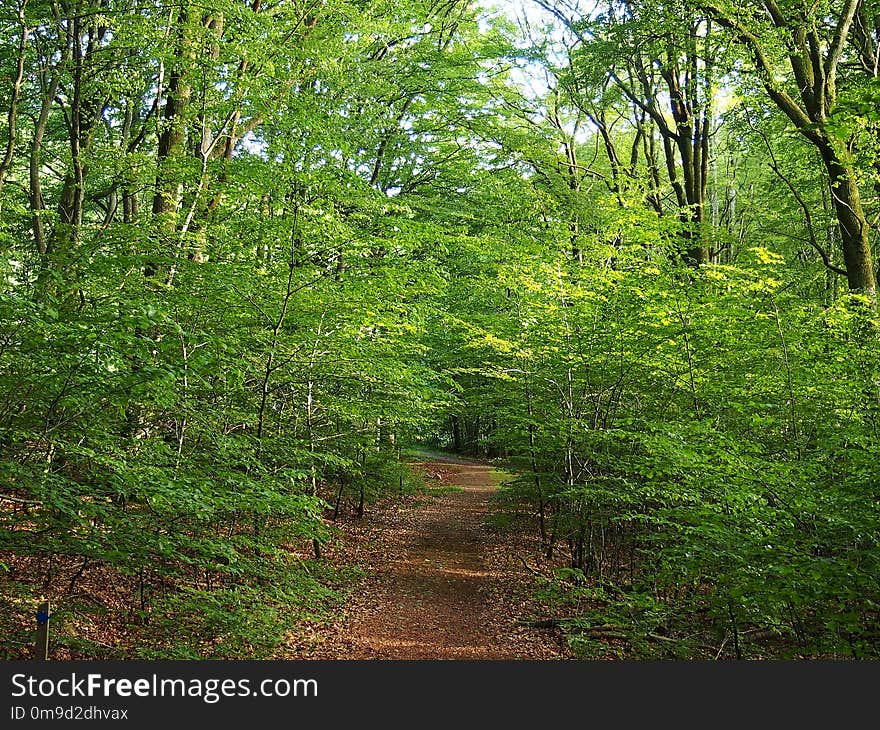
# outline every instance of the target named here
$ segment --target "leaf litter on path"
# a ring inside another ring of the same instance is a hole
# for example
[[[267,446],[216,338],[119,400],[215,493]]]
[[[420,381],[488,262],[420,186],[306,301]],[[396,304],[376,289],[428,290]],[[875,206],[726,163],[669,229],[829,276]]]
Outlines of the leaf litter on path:
[[[428,496],[410,497],[378,505],[361,520],[340,520],[341,539],[325,554],[328,560],[361,568],[366,576],[353,590],[338,621],[319,624],[290,637],[281,656],[292,659],[563,659],[571,657],[558,630],[522,626],[523,620],[541,611],[534,593],[534,579],[520,562],[517,526],[499,528],[487,526],[491,497],[497,486],[490,465],[426,461],[413,464],[429,487]]]

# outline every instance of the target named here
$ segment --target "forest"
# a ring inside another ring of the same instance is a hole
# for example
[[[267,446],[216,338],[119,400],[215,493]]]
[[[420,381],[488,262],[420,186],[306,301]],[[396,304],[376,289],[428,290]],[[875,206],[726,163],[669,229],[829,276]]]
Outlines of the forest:
[[[880,658],[880,345],[876,267],[880,222],[880,2],[869,0],[228,0],[2,0],[0,18],[0,657],[28,657],[36,605],[51,598],[53,641],[60,656],[92,658],[261,658],[281,656],[288,637],[343,608],[363,577],[357,567],[330,558],[342,529],[426,492],[418,448],[497,466],[500,484],[491,497],[492,540],[525,575],[544,612],[515,619],[552,628],[574,658]],[[504,543],[510,525],[523,527],[523,542]]]

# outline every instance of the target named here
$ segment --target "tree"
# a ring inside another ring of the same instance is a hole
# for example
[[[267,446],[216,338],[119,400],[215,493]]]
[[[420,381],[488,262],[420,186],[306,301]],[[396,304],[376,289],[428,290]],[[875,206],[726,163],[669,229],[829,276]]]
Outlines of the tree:
[[[797,130],[818,150],[827,174],[832,204],[837,215],[843,257],[849,288],[876,300],[876,281],[872,257],[870,235],[871,227],[863,205],[858,172],[852,158],[852,137],[842,139],[831,124],[840,93],[838,87],[842,63],[852,52],[851,38],[861,2],[857,0],[807,5],[799,2],[783,8],[773,0],[767,0],[754,9],[726,4],[706,4],[706,9],[751,55],[754,67],[767,94],[791,121]],[[786,58],[788,73],[780,80],[780,58]]]

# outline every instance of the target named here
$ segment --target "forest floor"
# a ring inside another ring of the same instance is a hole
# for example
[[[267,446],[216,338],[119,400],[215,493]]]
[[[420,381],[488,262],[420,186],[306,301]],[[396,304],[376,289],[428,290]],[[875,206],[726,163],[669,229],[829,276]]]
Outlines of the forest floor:
[[[291,636],[281,657],[291,659],[560,659],[571,658],[559,630],[533,628],[523,624],[546,610],[535,597],[535,576],[523,565],[521,541],[528,541],[527,527],[514,524],[498,527],[490,526],[491,498],[501,477],[490,465],[431,454],[429,460],[415,462],[412,466],[431,486],[427,494],[378,504],[360,520],[349,519],[338,524],[342,534],[327,553],[327,559],[363,569],[363,582],[355,587],[336,621],[312,625],[308,631]]]

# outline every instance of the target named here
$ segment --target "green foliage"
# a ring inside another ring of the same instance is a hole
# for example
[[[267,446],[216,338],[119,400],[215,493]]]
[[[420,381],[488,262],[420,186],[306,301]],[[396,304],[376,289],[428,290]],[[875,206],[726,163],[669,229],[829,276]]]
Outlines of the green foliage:
[[[438,176],[454,177],[456,130],[439,137],[434,113],[457,116],[459,100],[475,92],[483,51],[463,41],[477,29],[472,13],[454,3],[445,10],[420,2],[389,5],[337,1],[310,8],[222,2],[207,9],[185,3],[164,7],[127,0],[102,5],[102,14],[85,1],[56,9],[30,2],[17,140],[1,190],[3,286],[0,288],[0,550],[18,578],[29,578],[22,590],[34,601],[42,590],[59,606],[57,630],[71,652],[132,652],[124,636],[114,649],[75,635],[76,626],[89,622],[78,592],[102,591],[89,580],[93,571],[119,583],[117,609],[145,622],[138,635],[143,656],[268,656],[290,628],[330,597],[303,554],[317,555],[333,535],[327,517],[351,501],[359,515],[379,497],[417,488],[411,473],[398,463],[399,443],[425,426],[444,401],[437,374],[421,361],[423,328],[441,282],[425,252],[436,229],[417,219],[409,194]],[[17,59],[3,51],[3,77],[12,77]],[[0,595],[12,596],[26,581],[5,580]],[[4,37],[16,35],[13,17],[1,19]]]
[[[32,3],[0,14],[3,119],[0,128],[0,556],[4,655],[19,656],[28,640],[18,618],[43,592],[58,603],[59,640],[70,651],[96,656],[202,657],[271,656],[294,626],[330,604],[345,578],[322,573],[319,555],[334,535],[330,518],[359,516],[381,497],[418,488],[399,456],[413,442],[508,459],[502,501],[526,505],[539,523],[543,552],[559,571],[547,589],[574,614],[563,623],[576,649],[594,656],[596,631],[611,633],[616,651],[646,656],[878,656],[880,538],[877,483],[880,363],[873,279],[854,287],[856,263],[871,264],[877,208],[876,20],[864,4],[835,46],[840,3],[784,3],[776,16],[734,3],[612,3],[587,16],[560,2],[540,34],[484,18],[471,2],[336,0],[314,4],[102,2]],[[122,614],[138,619],[112,647],[80,629],[94,619],[118,625]],[[108,583],[119,588],[110,606],[94,609]],[[821,74],[802,71],[825,53]]]
[[[843,298],[827,309],[805,303],[782,282],[781,258],[757,248],[749,264],[687,272],[659,262],[620,273],[582,270],[577,281],[534,266],[527,288],[519,279],[519,303],[506,314],[519,324],[517,336],[487,355],[500,373],[511,352],[519,353],[518,366],[483,384],[479,401],[500,403],[492,444],[507,453],[523,472],[504,486],[509,497],[529,501],[544,518],[545,546],[566,549],[572,572],[562,576],[571,586],[609,584],[611,593],[588,588],[594,607],[567,625],[576,648],[593,641],[582,625],[621,624],[632,647],[645,655],[680,653],[700,655],[721,640],[742,654],[874,656],[880,521],[871,469],[879,454],[875,434],[878,349],[873,311],[857,296]],[[778,639],[776,649],[749,644],[749,635],[766,631]],[[582,589],[572,588],[568,599],[581,606]]]
[[[270,658],[292,630],[305,621],[312,620],[337,603],[338,597],[309,574],[296,570],[295,566],[280,564],[273,574],[257,584],[208,590],[190,587],[156,600],[140,633],[142,642],[137,651],[138,657],[148,659],[230,659],[245,656],[255,659]]]

